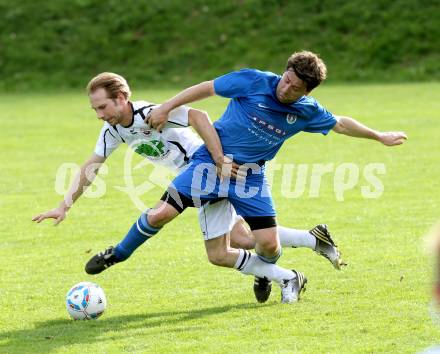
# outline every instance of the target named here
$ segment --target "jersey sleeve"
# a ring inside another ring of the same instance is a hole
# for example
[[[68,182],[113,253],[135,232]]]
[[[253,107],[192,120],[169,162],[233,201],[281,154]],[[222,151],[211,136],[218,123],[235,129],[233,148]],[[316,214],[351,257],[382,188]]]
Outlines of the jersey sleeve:
[[[117,138],[115,133],[109,124],[105,123],[100,133],[94,150],[95,154],[104,157],[108,157],[122,142]]]
[[[190,108],[191,107],[185,106],[179,106],[171,111],[169,114],[167,124],[166,122],[165,128],[177,128],[188,127],[189,125],[189,120],[188,116]]]
[[[232,72],[219,77],[214,80],[214,90],[217,95],[229,98],[245,97],[251,93],[253,88],[255,84],[259,78],[257,71],[253,69],[243,69],[238,71]]]
[[[305,132],[314,133],[321,133],[327,135],[330,130],[334,127],[337,122],[337,118],[330,112],[328,111],[321,105],[317,102],[316,102],[309,122],[304,130]]]

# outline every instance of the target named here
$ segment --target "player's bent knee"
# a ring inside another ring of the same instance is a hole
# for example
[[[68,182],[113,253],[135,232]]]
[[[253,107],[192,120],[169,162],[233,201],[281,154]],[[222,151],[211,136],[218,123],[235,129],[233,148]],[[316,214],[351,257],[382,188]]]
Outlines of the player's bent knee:
[[[258,243],[260,248],[265,254],[274,256],[278,254],[279,252],[279,248],[280,248],[277,240],[276,239],[274,240],[264,240]]]

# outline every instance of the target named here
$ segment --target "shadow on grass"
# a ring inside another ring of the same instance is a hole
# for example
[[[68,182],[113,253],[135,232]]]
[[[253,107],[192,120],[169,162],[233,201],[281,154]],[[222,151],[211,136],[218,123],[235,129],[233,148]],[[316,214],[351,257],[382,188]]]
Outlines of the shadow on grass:
[[[193,326],[184,323],[199,319],[236,310],[251,309],[272,306],[277,303],[262,304],[252,303],[239,304],[188,310],[150,313],[143,313],[111,317],[104,317],[96,321],[73,321],[66,318],[46,321],[36,323],[34,328],[30,329],[9,331],[0,334],[0,352],[26,352],[30,350],[34,353],[44,353],[65,346],[98,342],[122,339],[132,335],[131,331],[139,329],[144,330],[154,330],[157,326],[157,332],[178,332],[196,330],[202,330],[206,323],[199,326],[196,321]],[[111,338],[105,338],[106,332],[112,332]]]

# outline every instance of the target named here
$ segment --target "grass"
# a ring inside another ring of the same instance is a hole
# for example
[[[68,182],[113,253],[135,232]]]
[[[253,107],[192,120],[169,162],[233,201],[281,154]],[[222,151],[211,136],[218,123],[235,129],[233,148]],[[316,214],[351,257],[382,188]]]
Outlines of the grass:
[[[309,286],[301,302],[291,306],[280,305],[276,287],[268,303],[262,305],[254,302],[251,279],[232,270],[215,267],[207,262],[195,210],[188,210],[135,253],[130,260],[94,278],[85,274],[82,267],[92,254],[119,240],[139,214],[128,196],[114,187],[123,185],[123,148],[108,160],[108,174],[103,177],[108,192],[100,199],[80,199],[63,223],[55,228],[48,222],[38,225],[30,221],[33,215],[58,205],[61,198],[53,189],[57,168],[64,162],[81,163],[91,154],[101,125],[94,117],[86,97],[80,93],[2,95],[0,101],[1,140],[0,209],[0,353],[56,353],[186,352],[247,353],[251,352],[304,353],[331,352],[343,353],[388,352],[413,353],[435,344],[440,331],[428,313],[432,275],[431,264],[423,249],[423,235],[439,217],[438,197],[440,166],[437,161],[440,148],[438,121],[440,84],[325,86],[316,91],[316,96],[331,112],[352,116],[377,129],[406,131],[410,139],[402,147],[388,148],[371,141],[349,138],[332,134],[324,138],[318,135],[302,134],[286,143],[277,158],[277,163],[333,163],[335,168],[344,162],[356,163],[362,172],[365,165],[375,162],[386,164],[386,174],[380,177],[384,186],[384,194],[378,199],[362,199],[360,188],[368,182],[361,177],[357,185],[344,193],[344,202],[337,201],[333,189],[334,172],[324,175],[318,198],[309,198],[310,170],[305,194],[295,200],[281,196],[281,173],[275,173],[273,189],[280,224],[298,228],[309,228],[320,222],[328,222],[349,265],[343,272],[335,272],[325,260],[306,249],[286,249],[279,265],[304,271],[309,279]],[[64,305],[64,295],[75,282],[93,280],[104,288],[109,304],[106,312],[99,321],[77,322],[69,320]],[[212,117],[219,117],[227,101],[216,98],[194,105],[208,110]],[[137,91],[134,98],[160,102],[176,91]],[[142,197],[146,205],[152,205],[163,192],[158,187]],[[143,181],[148,170],[134,170],[136,183]]]

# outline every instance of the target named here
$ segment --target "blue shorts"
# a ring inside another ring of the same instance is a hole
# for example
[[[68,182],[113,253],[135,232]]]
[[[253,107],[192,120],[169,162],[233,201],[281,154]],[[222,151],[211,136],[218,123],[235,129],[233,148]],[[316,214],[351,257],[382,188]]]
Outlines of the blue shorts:
[[[245,164],[249,169],[245,181],[237,181],[234,179],[226,179],[221,182],[216,174],[216,168],[214,163],[210,156],[205,153],[198,154],[199,150],[193,157],[190,163],[174,180],[171,187],[175,189],[186,197],[191,198],[196,206],[200,205],[204,201],[222,198],[227,198],[234,207],[237,213],[244,217],[276,216],[270,188],[264,173],[264,167],[257,164]]]

